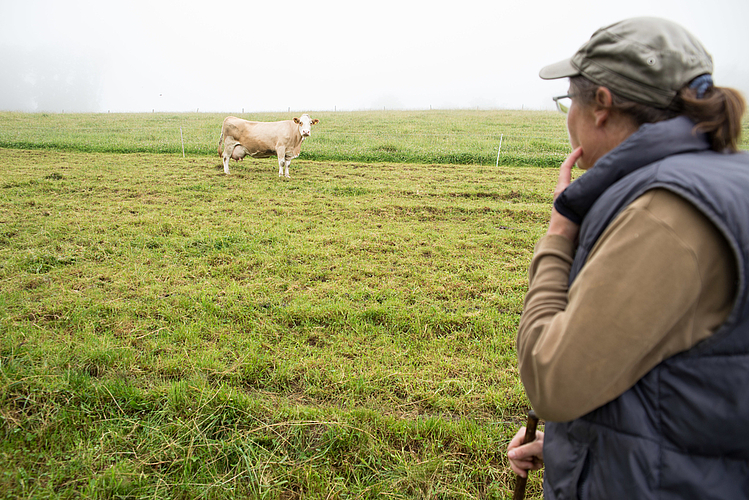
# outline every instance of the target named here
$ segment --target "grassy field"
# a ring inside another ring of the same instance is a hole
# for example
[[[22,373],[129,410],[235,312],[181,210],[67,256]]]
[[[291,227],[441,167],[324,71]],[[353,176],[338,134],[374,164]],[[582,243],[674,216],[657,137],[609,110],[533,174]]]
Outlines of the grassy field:
[[[544,231],[557,174],[546,162],[564,156],[564,121],[547,113],[488,112],[423,112],[324,114],[301,158],[292,162],[291,180],[279,180],[275,159],[232,163],[232,175],[225,176],[215,153],[218,115],[0,115],[0,498],[320,498],[403,498],[438,499],[510,498],[515,480],[504,458],[506,445],[522,422],[529,406],[518,378],[514,342],[533,245]],[[518,164],[499,163],[489,144],[494,117],[507,137],[519,139],[524,128],[545,138],[533,167],[533,147],[513,151]],[[437,116],[434,143],[453,133],[444,153],[466,160],[480,150],[486,158],[462,162],[422,161],[439,148],[420,146],[430,128],[409,123]],[[541,477],[532,473],[527,498],[541,498]],[[183,159],[177,131],[191,130]],[[346,123],[370,124],[363,129],[346,129]]]
[[[564,116],[558,113],[526,111],[432,111],[311,112],[321,122],[313,128],[313,137],[303,144],[301,159],[320,161],[392,162],[496,165],[501,140],[500,165],[557,166],[569,149],[564,126]],[[222,121],[226,114],[189,113],[181,114],[29,114],[0,112],[0,148],[47,149],[88,152],[145,153],[165,153],[182,154],[182,141],[186,156],[217,156],[217,147]],[[301,113],[235,114],[246,119],[264,121],[287,120]]]

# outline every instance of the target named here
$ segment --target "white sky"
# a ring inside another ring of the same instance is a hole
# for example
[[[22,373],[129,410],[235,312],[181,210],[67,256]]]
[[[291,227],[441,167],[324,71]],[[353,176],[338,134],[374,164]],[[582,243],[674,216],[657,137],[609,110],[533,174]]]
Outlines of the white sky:
[[[714,58],[716,85],[736,87],[749,97],[749,63],[745,53],[749,43],[749,0],[629,0],[609,3],[598,0],[492,0],[429,1],[381,0],[372,3],[349,0],[180,1],[134,0],[112,3],[100,0],[0,0],[0,110],[69,112],[186,111],[246,112],[387,109],[471,108],[552,109],[551,96],[566,92],[567,80],[549,82],[538,79],[539,68],[570,56],[600,27],[625,18],[644,15],[667,17],[681,24],[700,39]]]

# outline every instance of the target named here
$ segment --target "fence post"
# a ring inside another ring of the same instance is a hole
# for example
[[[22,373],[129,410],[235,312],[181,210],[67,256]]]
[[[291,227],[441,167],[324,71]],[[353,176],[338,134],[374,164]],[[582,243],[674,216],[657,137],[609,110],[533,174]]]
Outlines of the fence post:
[[[498,167],[498,163],[501,149],[503,134],[501,134],[497,157],[496,163],[495,167]]]

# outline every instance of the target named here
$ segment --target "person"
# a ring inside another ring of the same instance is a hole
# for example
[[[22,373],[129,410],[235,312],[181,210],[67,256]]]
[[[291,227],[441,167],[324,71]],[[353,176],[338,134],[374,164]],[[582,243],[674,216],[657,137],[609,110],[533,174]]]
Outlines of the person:
[[[712,84],[713,60],[698,40],[680,25],[660,18],[631,18],[600,29],[570,59],[542,68],[541,79],[569,78],[567,129],[573,151],[561,166],[547,233],[537,242],[529,269],[529,286],[517,333],[518,370],[531,404],[546,426],[534,442],[522,446],[523,428],[507,446],[512,470],[524,477],[529,470],[544,466],[544,498],[553,499],[749,498],[749,174],[749,155],[738,150],[745,101],[737,91]],[[576,164],[585,173],[571,183],[571,168]]]

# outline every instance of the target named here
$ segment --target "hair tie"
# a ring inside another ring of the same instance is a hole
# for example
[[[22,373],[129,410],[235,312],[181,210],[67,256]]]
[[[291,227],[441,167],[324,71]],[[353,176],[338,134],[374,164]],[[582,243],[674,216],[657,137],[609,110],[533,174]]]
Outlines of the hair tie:
[[[704,74],[694,79],[690,82],[689,87],[696,90],[696,96],[698,99],[702,99],[709,88],[713,86],[713,82],[712,78],[710,74]]]

